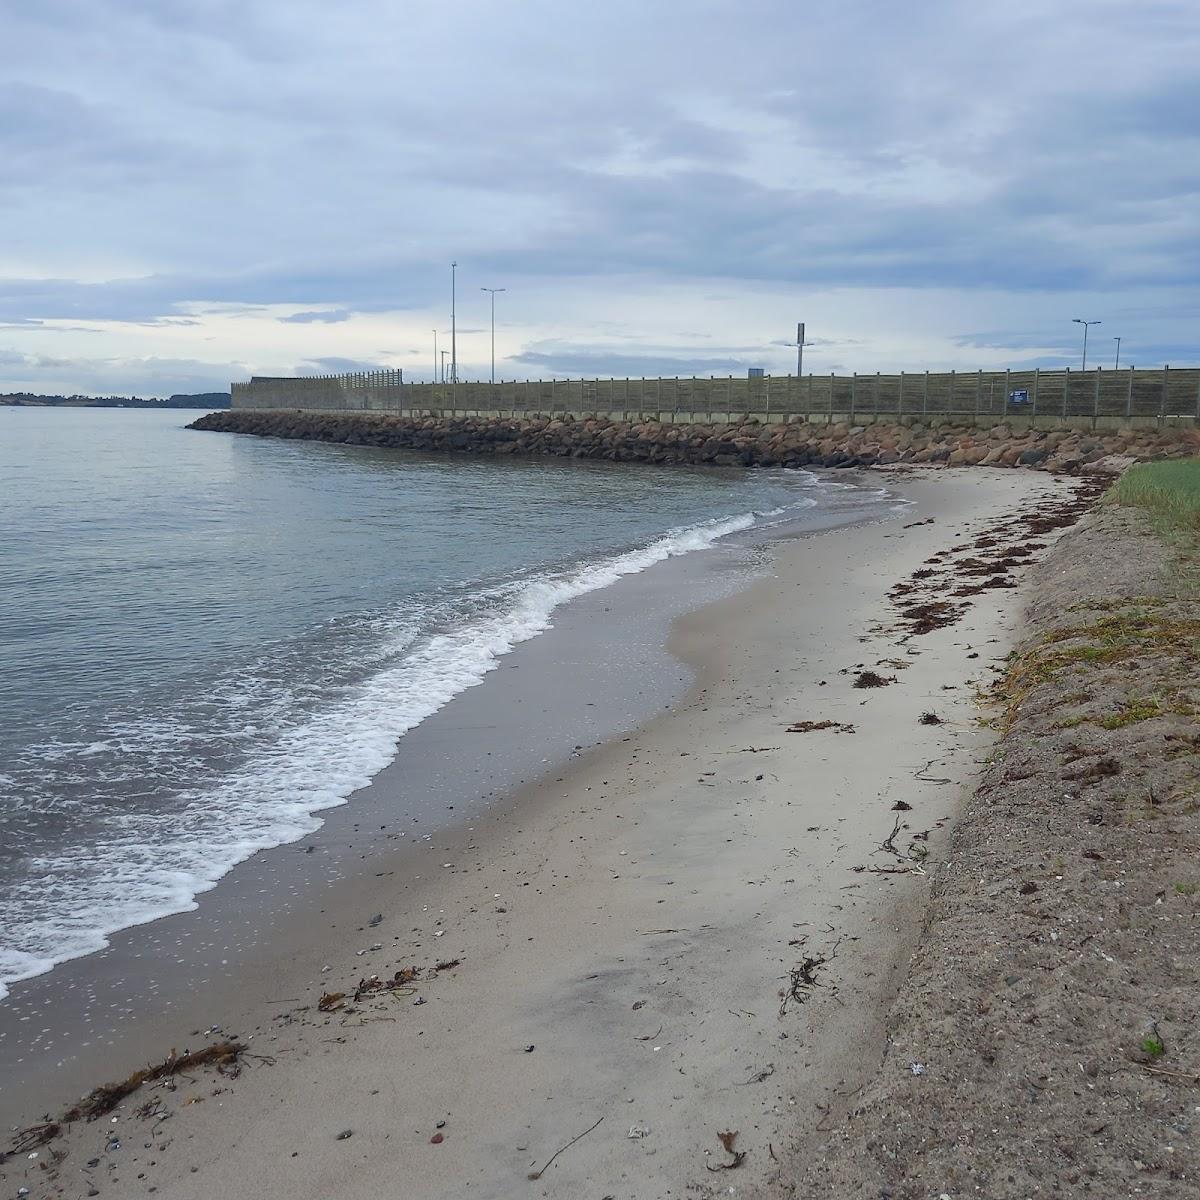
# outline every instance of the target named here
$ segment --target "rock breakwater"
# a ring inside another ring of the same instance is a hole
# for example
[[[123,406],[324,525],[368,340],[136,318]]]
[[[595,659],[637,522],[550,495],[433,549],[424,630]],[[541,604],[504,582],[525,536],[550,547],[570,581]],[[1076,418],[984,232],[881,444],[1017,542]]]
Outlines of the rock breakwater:
[[[392,414],[237,409],[210,413],[188,426],[194,429],[421,451],[453,451],[499,455],[568,457],[662,464],[707,464],[731,466],[865,467],[900,463],[1024,467],[1061,472],[1116,469],[1130,461],[1189,457],[1200,453],[1200,431],[1182,428],[1082,431],[1020,429],[1001,423],[989,429],[941,420],[924,423],[866,425],[747,422],[743,423],[679,424],[649,420],[624,420],[595,416],[404,416]]]

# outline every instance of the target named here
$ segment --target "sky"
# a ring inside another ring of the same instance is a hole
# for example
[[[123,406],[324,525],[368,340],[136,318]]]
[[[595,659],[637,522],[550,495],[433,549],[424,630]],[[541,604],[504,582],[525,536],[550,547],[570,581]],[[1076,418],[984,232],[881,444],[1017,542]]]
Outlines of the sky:
[[[341,0],[0,0],[0,391],[153,395],[222,389],[253,374],[284,375],[401,367],[412,380],[429,379],[451,331],[451,262],[456,262],[459,378],[490,377],[490,286],[506,289],[496,296],[495,369],[497,379],[796,371],[796,322],[806,322],[805,372],[1078,366],[1082,319],[1090,319],[1089,361],[1127,365],[1197,364],[1200,350],[1200,4],[1149,0],[924,0],[919,4],[793,0]]]

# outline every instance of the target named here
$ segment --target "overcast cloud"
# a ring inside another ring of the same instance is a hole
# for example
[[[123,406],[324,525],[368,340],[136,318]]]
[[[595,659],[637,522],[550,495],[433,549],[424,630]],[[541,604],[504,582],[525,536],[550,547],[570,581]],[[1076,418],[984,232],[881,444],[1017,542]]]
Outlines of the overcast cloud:
[[[434,368],[433,330],[449,331],[449,261],[458,259],[461,375],[478,379],[489,369],[487,286],[497,286],[497,375],[702,374],[794,368],[794,323],[808,322],[807,370],[883,370],[1072,363],[1078,353],[1072,316],[1100,319],[1100,355],[1121,335],[1123,363],[1196,362],[1200,288],[1200,6],[1094,0],[820,4],[782,0],[459,1],[387,0],[0,0],[0,197],[6,235],[0,248],[0,390],[155,392],[206,390],[255,373],[291,373],[375,364],[427,379]]]

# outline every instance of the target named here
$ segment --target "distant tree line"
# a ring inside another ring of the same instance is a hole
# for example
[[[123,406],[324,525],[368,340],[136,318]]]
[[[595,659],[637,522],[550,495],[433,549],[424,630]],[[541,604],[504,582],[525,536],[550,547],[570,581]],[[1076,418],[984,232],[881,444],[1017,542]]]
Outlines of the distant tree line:
[[[151,409],[213,409],[230,408],[231,396],[229,392],[215,392],[192,394],[174,394],[165,399],[116,396],[101,397],[78,395],[42,395],[23,392],[0,394],[0,406],[50,406]]]

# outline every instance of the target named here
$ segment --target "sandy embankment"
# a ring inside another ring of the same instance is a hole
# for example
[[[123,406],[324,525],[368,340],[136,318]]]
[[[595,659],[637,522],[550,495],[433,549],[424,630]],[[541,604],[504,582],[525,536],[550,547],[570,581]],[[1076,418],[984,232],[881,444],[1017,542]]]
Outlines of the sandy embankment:
[[[128,1100],[111,1121],[76,1127],[56,1145],[69,1153],[56,1174],[63,1194],[209,1196],[323,1197],[648,1197],[765,1194],[783,1148],[820,1123],[829,1105],[870,1078],[883,1056],[883,1019],[920,926],[928,877],[855,871],[898,861],[880,850],[904,800],[899,848],[926,830],[932,860],[945,853],[946,832],[990,740],[975,724],[974,693],[1012,646],[1018,593],[999,589],[980,594],[961,622],[899,645],[888,621],[887,590],[926,559],[1013,509],[1070,487],[1045,475],[972,469],[901,484],[918,505],[902,520],[776,543],[770,576],[678,623],[673,645],[701,674],[689,698],[637,734],[585,756],[569,774],[529,788],[477,842],[454,843],[441,874],[410,888],[381,873],[357,897],[359,922],[380,911],[379,941],[388,949],[359,957],[376,934],[313,925],[331,970],[278,979],[279,1003],[259,1015],[251,1060],[236,1083],[209,1074]],[[419,984],[415,995],[368,998],[327,1015],[316,1010],[322,992],[352,991],[362,975],[462,960]],[[54,1181],[24,1159],[0,1168],[7,1185],[60,1195]],[[737,1171],[711,1170],[731,1162],[716,1135],[733,1130],[746,1157]],[[856,732],[786,732],[802,719],[852,723]],[[897,681],[876,691],[851,686],[857,669],[870,668]],[[528,1178],[559,1149],[594,1125],[535,1182]],[[812,989],[790,972],[815,958]],[[143,1121],[135,1111],[149,1099],[164,1110]],[[927,709],[946,723],[918,724]]]
[[[876,1078],[792,1149],[780,1172],[800,1196],[888,1196],[896,1200],[973,1196],[1017,1200],[1032,1196],[1189,1198],[1200,1195],[1200,1148],[1195,1137],[1200,1079],[1200,759],[1200,602],[1191,573],[1194,551],[1165,543],[1137,510],[1105,505],[1068,533],[1031,573],[1024,643],[999,692],[1010,723],[959,825],[933,890],[928,925],[888,1020],[889,1054]]]

